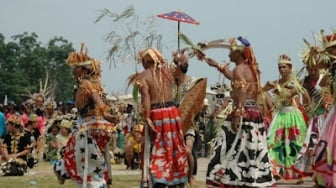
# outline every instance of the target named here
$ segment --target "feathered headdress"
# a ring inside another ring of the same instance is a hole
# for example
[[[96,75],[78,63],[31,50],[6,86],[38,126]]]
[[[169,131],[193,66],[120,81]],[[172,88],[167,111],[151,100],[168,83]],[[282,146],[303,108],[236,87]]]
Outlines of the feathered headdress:
[[[302,62],[307,66],[314,66],[320,63],[320,59],[321,53],[320,54],[321,49],[317,46],[313,46],[305,39],[303,39],[303,40],[305,44],[306,45],[304,49],[301,53],[300,55],[302,59]]]
[[[240,36],[237,38],[243,45],[243,46],[235,44],[235,45],[234,47],[233,45],[231,50],[237,49],[235,50],[241,51],[243,52],[248,64],[249,64],[252,69],[252,70],[257,82],[258,91],[261,92],[260,74],[260,72],[257,61],[250,43],[248,40]]]
[[[324,53],[327,61],[328,63],[332,57],[332,59],[336,59],[336,56],[327,52],[326,49],[331,47],[336,46],[336,32],[333,32],[333,34],[327,35],[324,33],[324,30],[321,30],[322,42],[322,49],[323,55]]]
[[[215,40],[208,42],[200,42],[196,45],[185,35],[181,33],[180,34],[180,40],[181,38],[185,43],[191,47],[192,51],[189,56],[191,57],[195,55],[196,54],[201,54],[203,59],[201,59],[202,61],[205,57],[205,53],[203,51],[208,49],[217,48],[222,48],[236,51],[240,51],[244,53],[245,58],[247,59],[247,63],[251,66],[253,73],[254,74],[258,84],[258,90],[262,91],[261,90],[260,81],[260,73],[256,59],[252,48],[249,41],[246,39],[240,36],[236,38],[232,38],[228,40],[226,39],[221,39]],[[241,44],[240,44],[236,41],[238,40]]]
[[[336,33],[334,33],[329,35],[325,35],[324,30],[321,30],[322,38],[323,36],[322,40],[322,44],[324,49],[331,47],[336,45]]]
[[[91,65],[93,60],[93,58],[89,57],[87,53],[87,49],[86,48],[84,53],[84,48],[85,44],[83,43],[81,43],[81,47],[80,52],[70,52],[66,61],[67,64],[72,67],[80,66]]]
[[[94,72],[94,76],[93,74],[92,76],[97,79],[100,77],[100,66],[101,62],[93,58],[89,57],[87,51],[88,51],[86,47],[85,52],[84,49],[85,43],[81,43],[81,47],[80,52],[70,52],[66,61],[67,64],[72,67],[83,66],[91,66]]]

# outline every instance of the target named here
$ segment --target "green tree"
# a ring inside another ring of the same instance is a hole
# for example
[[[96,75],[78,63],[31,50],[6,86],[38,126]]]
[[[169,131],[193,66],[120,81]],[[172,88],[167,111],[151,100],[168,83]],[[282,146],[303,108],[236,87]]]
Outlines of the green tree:
[[[46,55],[48,71],[50,76],[50,80],[53,80],[53,86],[54,84],[56,89],[55,92],[55,97],[57,101],[65,101],[73,98],[75,81],[72,75],[72,71],[70,67],[64,63],[67,57],[69,52],[74,51],[74,48],[72,47],[72,43],[70,43],[65,39],[61,37],[55,37],[48,42],[47,49],[47,53]]]
[[[44,83],[46,82],[50,85],[55,85],[55,99],[58,101],[64,101],[64,100],[72,97],[73,93],[73,86],[74,80],[69,67],[65,65],[65,60],[69,52],[74,50],[71,43],[61,37],[56,37],[50,40],[47,47],[43,47],[39,41],[36,33],[29,33],[25,32],[22,34],[11,36],[12,41],[6,43],[5,38],[1,33],[0,36],[0,96],[3,98],[6,94],[9,99],[19,103],[27,99],[28,98],[27,94],[28,92],[32,93],[39,92],[40,88],[40,80]],[[46,80],[46,73],[50,75],[48,81]]]

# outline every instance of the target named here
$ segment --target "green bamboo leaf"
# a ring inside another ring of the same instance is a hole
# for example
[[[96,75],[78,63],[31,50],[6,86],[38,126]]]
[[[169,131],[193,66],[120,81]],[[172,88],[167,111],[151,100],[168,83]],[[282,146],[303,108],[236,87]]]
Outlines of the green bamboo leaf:
[[[194,45],[192,41],[184,34],[183,33],[179,33],[180,39],[186,44],[192,47],[196,47],[196,45]]]
[[[133,95],[133,99],[137,104],[138,102],[138,100],[139,88],[135,86],[134,85],[132,95]]]

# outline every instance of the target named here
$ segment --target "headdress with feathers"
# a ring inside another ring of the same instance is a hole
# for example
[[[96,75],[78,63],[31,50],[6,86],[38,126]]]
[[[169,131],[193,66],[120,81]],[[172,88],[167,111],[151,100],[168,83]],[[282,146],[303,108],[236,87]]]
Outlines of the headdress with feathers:
[[[100,66],[101,62],[93,58],[89,57],[87,51],[88,53],[87,47],[84,52],[84,49],[85,43],[81,43],[81,48],[79,52],[70,52],[66,61],[67,64],[72,67],[83,66],[91,66],[93,70],[93,75],[90,75],[95,79],[99,79],[100,77]]]
[[[324,48],[323,43],[322,41],[322,46],[318,46],[316,43],[317,40],[319,40],[317,36],[315,34],[314,36],[314,45],[310,44],[305,38],[303,40],[305,45],[304,49],[300,52],[300,56],[302,60],[303,63],[307,66],[313,66],[317,65],[321,63],[326,63],[328,62],[330,58],[324,51],[325,51]],[[321,31],[321,35],[323,36],[323,31]]]
[[[336,59],[336,56],[332,54],[326,52],[326,49],[333,46],[336,46],[336,31],[333,32],[333,34],[327,35],[325,34],[324,30],[321,30],[322,42],[322,47],[323,53],[325,53],[329,58]]]
[[[54,91],[52,91],[56,88],[47,84],[49,84],[49,75],[47,71],[46,74],[45,82],[44,85],[42,80],[40,80],[39,85],[40,87],[38,92],[32,93],[28,90],[26,89],[27,94],[26,95],[31,99],[29,100],[33,103],[35,103],[36,100],[41,99],[44,104],[46,100]],[[45,103],[44,105],[43,103],[43,109],[44,107]]]

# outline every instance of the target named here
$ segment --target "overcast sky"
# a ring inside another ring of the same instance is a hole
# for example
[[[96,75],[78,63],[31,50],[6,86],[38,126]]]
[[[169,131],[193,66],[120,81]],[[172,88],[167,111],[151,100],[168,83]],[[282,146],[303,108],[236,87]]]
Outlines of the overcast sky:
[[[6,42],[10,41],[11,36],[25,32],[34,32],[39,36],[39,40],[45,45],[53,36],[61,36],[73,43],[74,48],[79,49],[80,42],[84,41],[89,50],[89,55],[103,61],[103,70],[102,81],[108,94],[125,92],[125,85],[127,77],[134,72],[134,63],[118,63],[116,68],[109,69],[109,64],[106,60],[107,51],[109,47],[108,43],[104,41],[104,35],[115,29],[111,21],[107,19],[98,23],[93,23],[104,8],[119,13],[132,4],[137,15],[142,19],[162,13],[166,13],[175,10],[183,11],[200,22],[198,26],[181,22],[181,31],[194,41],[208,41],[220,38],[236,37],[240,35],[245,37],[251,42],[260,65],[263,84],[268,80],[278,79],[277,59],[280,54],[285,53],[291,56],[296,69],[302,68],[302,64],[298,54],[304,48],[303,37],[313,43],[313,33],[318,34],[321,29],[325,29],[327,33],[331,33],[336,27],[335,0],[206,0],[122,0],[0,0],[0,31],[6,38]],[[165,47],[162,51],[165,57],[171,61],[171,52],[177,49],[177,22],[163,19],[158,17],[156,31],[162,34]],[[208,77],[209,85],[218,82],[221,78],[216,70],[193,58],[190,63],[189,74],[198,77]],[[207,54],[219,61],[228,61],[227,50],[215,50]]]

